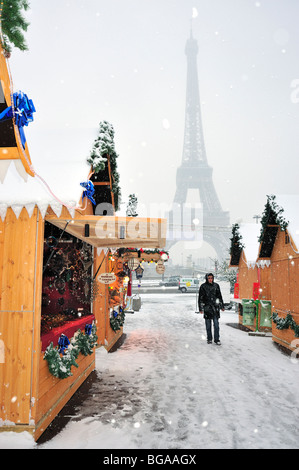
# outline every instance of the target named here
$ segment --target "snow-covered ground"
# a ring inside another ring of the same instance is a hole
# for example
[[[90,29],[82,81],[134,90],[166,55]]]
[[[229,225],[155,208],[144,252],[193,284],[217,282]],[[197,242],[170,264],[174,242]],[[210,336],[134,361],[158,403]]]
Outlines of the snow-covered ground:
[[[27,448],[50,449],[66,448],[89,449],[201,449],[220,448],[224,449],[299,448],[299,364],[276,348],[270,337],[250,336],[245,332],[227,325],[227,323],[237,323],[237,315],[231,311],[222,312],[220,324],[222,346],[208,345],[206,341],[204,320],[200,314],[196,314],[195,294],[176,295],[168,294],[142,294],[142,309],[134,314],[127,314],[125,326],[126,340],[116,352],[108,353],[102,348],[96,351],[96,379],[92,383],[88,396],[83,404],[76,407],[66,426],[53,438],[42,444],[36,444],[28,433],[0,433],[0,448]]]

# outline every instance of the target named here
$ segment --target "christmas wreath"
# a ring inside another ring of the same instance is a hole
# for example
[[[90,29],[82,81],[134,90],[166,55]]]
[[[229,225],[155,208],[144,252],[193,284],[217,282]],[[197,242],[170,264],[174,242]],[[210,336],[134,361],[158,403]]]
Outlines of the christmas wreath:
[[[110,318],[110,325],[113,330],[115,332],[121,329],[121,328],[124,324],[125,318],[125,314],[124,310],[120,307],[118,312],[115,310],[114,309]]]
[[[57,347],[54,347],[52,341],[47,348],[44,355],[44,359],[47,360],[50,373],[57,378],[63,379],[72,376],[71,367],[73,366],[78,367],[76,360],[81,352],[85,356],[93,354],[93,350],[97,343],[96,327],[94,323],[93,325],[86,325],[84,334],[81,330],[77,331],[70,342],[64,334]]]

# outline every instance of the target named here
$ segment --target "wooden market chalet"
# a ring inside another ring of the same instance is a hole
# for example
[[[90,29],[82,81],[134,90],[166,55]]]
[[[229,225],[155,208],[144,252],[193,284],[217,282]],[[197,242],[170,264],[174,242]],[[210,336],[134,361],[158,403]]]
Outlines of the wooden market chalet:
[[[256,334],[270,334],[274,342],[285,350],[291,352],[298,348],[299,342],[299,221],[298,213],[299,201],[298,195],[287,195],[285,196],[268,196],[260,224],[243,224],[234,226],[231,241],[231,252],[230,267],[237,270],[237,281],[235,285],[234,301],[238,307],[239,317],[239,324],[244,326]]]
[[[168,256],[163,250],[166,240],[166,220],[160,218],[116,217],[110,157],[107,155],[105,169],[98,173],[91,171],[89,175],[82,175],[82,179],[94,184],[79,188],[80,196],[77,204],[73,207],[59,203],[51,196],[47,204],[42,207],[34,194],[37,175],[32,164],[23,128],[7,110],[19,104],[12,102],[12,93],[8,70],[8,63],[0,50],[0,73],[4,102],[0,104],[0,116],[7,115],[0,123],[0,189],[5,196],[0,202],[0,385],[0,431],[29,431],[37,440],[78,388],[95,368],[95,347],[104,347],[109,351],[122,335],[126,310],[131,296],[131,273],[142,261],[164,263]],[[29,194],[32,188],[32,201],[14,197],[9,178],[12,172]],[[103,202],[113,210],[98,213],[96,209]],[[34,104],[28,100],[28,114],[34,111]],[[93,192],[86,196],[91,187]]]

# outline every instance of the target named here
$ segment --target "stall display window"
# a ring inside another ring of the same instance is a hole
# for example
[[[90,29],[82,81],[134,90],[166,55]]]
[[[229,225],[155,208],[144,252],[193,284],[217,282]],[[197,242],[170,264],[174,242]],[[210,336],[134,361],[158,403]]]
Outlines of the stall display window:
[[[93,251],[90,245],[61,230],[49,223],[45,223],[45,230],[43,268],[42,304],[41,325],[41,336],[51,333],[56,329],[65,326],[69,326],[72,321],[76,327],[76,323],[81,320],[87,319],[92,315],[91,308],[92,302],[95,295],[96,285],[93,279],[92,271],[93,259]]]

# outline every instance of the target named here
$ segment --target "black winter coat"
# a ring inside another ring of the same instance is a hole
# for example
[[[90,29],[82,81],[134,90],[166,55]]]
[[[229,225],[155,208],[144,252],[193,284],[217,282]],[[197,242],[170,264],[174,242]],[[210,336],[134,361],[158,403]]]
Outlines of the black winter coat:
[[[224,309],[224,304],[219,284],[213,282],[211,285],[209,282],[205,282],[200,286],[199,293],[198,301],[199,311],[204,311],[204,318],[212,319],[215,314],[219,319],[220,315],[220,309]]]

